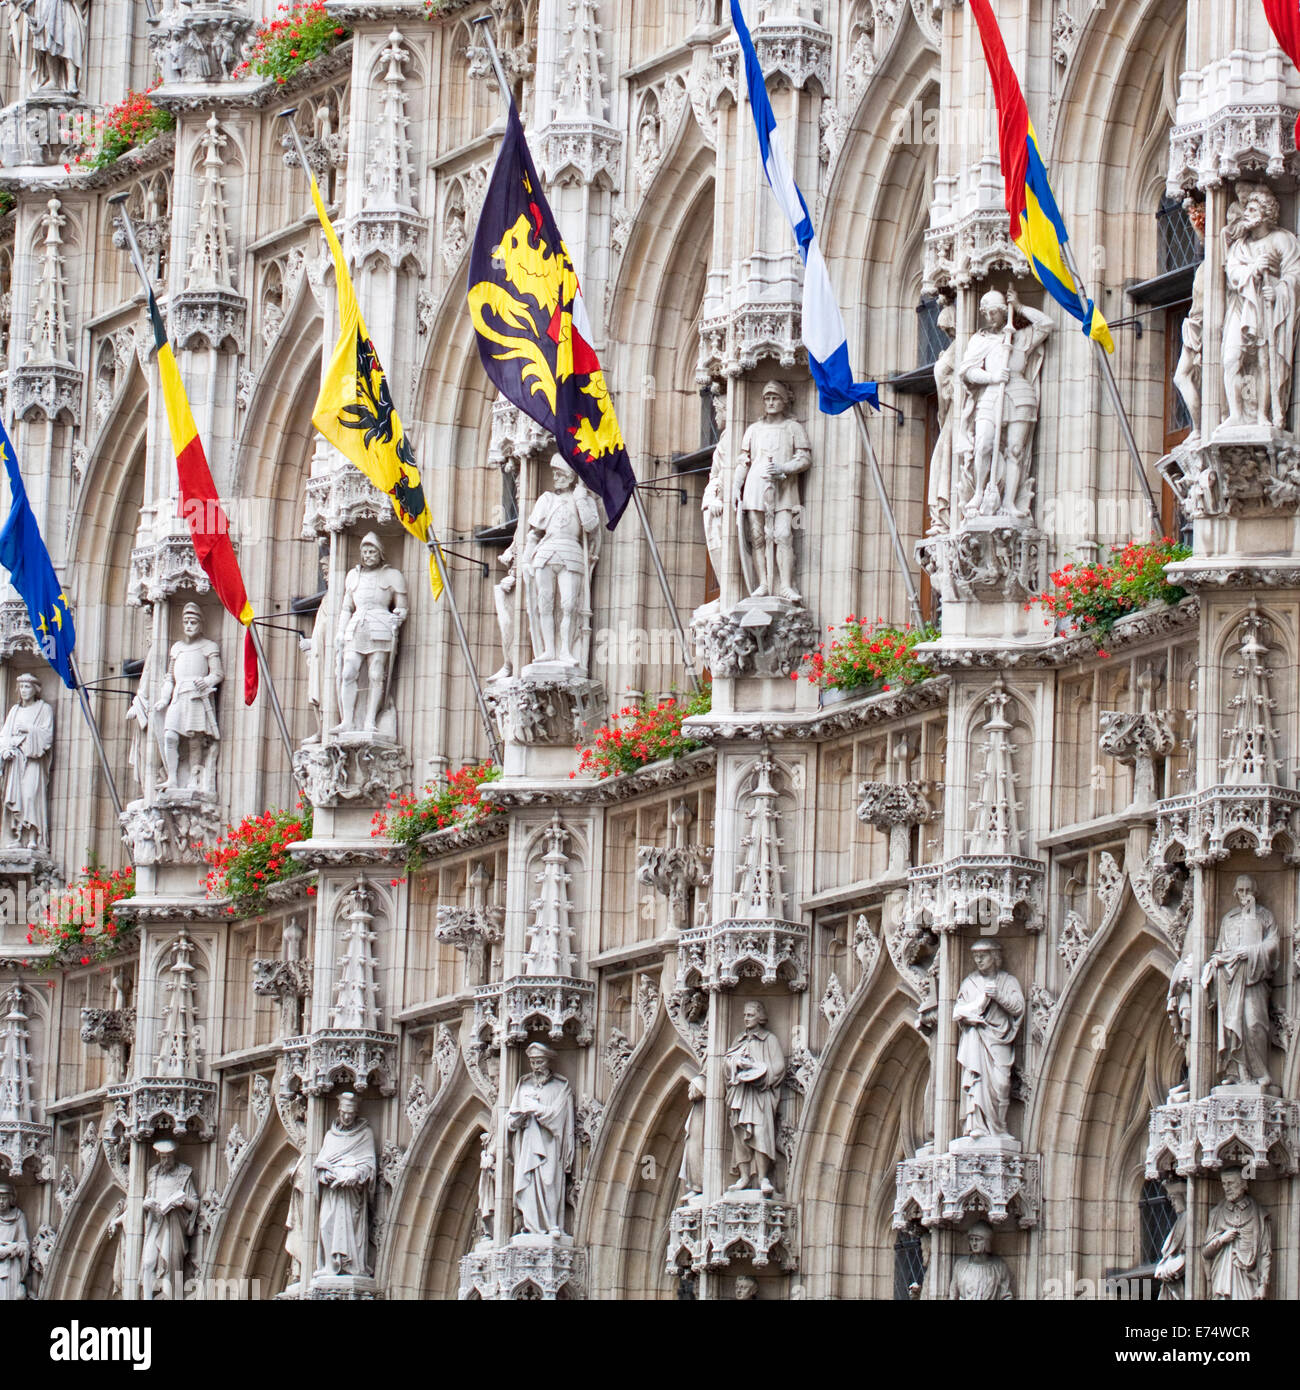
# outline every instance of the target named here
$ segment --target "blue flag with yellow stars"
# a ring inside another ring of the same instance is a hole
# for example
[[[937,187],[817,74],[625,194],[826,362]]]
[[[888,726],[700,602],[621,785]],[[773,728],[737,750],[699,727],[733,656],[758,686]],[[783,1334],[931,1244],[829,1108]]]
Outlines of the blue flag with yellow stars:
[[[517,111],[511,101],[505,136],[485,198],[470,257],[468,301],[482,364],[493,383],[508,400],[555,436],[558,450],[584,484],[602,498],[611,530],[630,500],[636,481],[602,370],[592,343],[592,333],[574,265],[542,190]]]
[[[75,629],[67,598],[57,578],[19,471],[13,445],[4,427],[0,423],[0,452],[9,481],[12,498],[11,510],[0,534],[0,563],[9,571],[12,584],[27,605],[33,632],[41,652],[69,688],[76,689],[76,682],[71,669],[71,656],[75,643]]]

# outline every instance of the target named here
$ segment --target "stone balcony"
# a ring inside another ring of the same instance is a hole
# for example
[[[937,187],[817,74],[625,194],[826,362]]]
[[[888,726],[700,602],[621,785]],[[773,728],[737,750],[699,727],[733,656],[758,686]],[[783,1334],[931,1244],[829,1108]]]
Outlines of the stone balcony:
[[[592,1043],[596,1001],[596,987],[593,981],[563,976],[522,976],[475,987],[473,1031],[476,1038],[488,1033],[494,1039],[502,1037],[507,1044],[517,1046],[527,1043],[530,1029],[545,1029],[552,1041],[559,1041],[568,1032],[581,1047]]]
[[[1248,1176],[1290,1176],[1300,1172],[1300,1103],[1257,1092],[1254,1088],[1221,1087],[1204,1099],[1162,1105],[1151,1110],[1145,1172],[1149,1178],[1214,1174],[1226,1167],[1242,1166]]]
[[[0,1174],[14,1179],[25,1171],[38,1181],[46,1182],[52,1179],[54,1170],[53,1147],[53,1133],[51,1125],[13,1119],[0,1119]]]
[[[910,927],[923,925],[934,932],[950,932],[964,926],[986,925],[994,921],[1000,930],[1021,921],[1027,931],[1036,932],[1044,926],[1045,867],[1041,861],[1017,855],[970,854],[909,870],[904,920]]]
[[[587,1275],[587,1258],[585,1250],[559,1241],[538,1241],[517,1237],[509,1246],[498,1248],[476,1249],[461,1259],[458,1297],[462,1300],[487,1301],[530,1301],[579,1300],[584,1298]]]
[[[125,1118],[126,1136],[139,1142],[170,1134],[188,1139],[210,1141],[215,1137],[218,1105],[218,1082],[188,1077],[144,1077],[108,1088],[108,1099]]]
[[[706,1207],[702,1202],[680,1204],[671,1215],[665,1265],[666,1273],[677,1274],[688,1265],[693,1271],[726,1269],[733,1260],[748,1260],[758,1269],[775,1261],[783,1270],[792,1271],[798,1267],[798,1205],[750,1191],[730,1192]]]
[[[1278,851],[1289,865],[1300,862],[1300,791],[1277,785],[1219,785],[1157,803],[1156,827],[1149,854],[1153,862],[1167,863],[1178,856],[1194,866],[1219,862],[1236,850],[1248,850],[1263,859]]]
[[[397,1089],[399,1037],[395,1034],[366,1029],[321,1029],[309,1035],[285,1039],[282,1045],[284,1063],[281,1084],[281,1093],[290,1094],[295,1083],[307,1096],[324,1096],[341,1087],[360,1092],[373,1086],[385,1097],[395,1094]]]

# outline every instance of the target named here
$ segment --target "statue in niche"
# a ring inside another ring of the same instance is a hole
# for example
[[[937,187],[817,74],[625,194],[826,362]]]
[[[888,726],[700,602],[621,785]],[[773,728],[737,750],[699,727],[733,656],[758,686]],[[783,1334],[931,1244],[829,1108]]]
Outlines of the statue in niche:
[[[1234,1301],[1260,1301],[1267,1296],[1272,1254],[1270,1219],[1258,1202],[1249,1194],[1247,1181],[1239,1170],[1226,1169],[1219,1175],[1225,1198],[1210,1211],[1202,1253],[1210,1265],[1210,1297],[1215,1300]]]
[[[290,1288],[299,1286],[303,1277],[304,1255],[302,1242],[306,1172],[306,1156],[300,1156],[291,1176],[290,1203],[285,1225],[286,1229],[284,1245],[285,1252],[290,1256]]]
[[[10,18],[11,41],[17,61],[27,57],[33,92],[52,91],[76,95],[79,91],[79,78],[84,67],[86,43],[86,21],[78,0],[9,0],[15,9]]]
[[[963,1139],[954,1141],[953,1147],[1017,1147],[1006,1126],[1011,1094],[1011,1077],[1015,1044],[1025,1014],[1025,999],[1017,979],[1001,967],[1002,955],[999,943],[981,938],[972,945],[971,952],[975,968],[962,982],[952,1015],[960,1030],[957,1058],[960,1067],[964,1114]]]
[[[3,797],[3,844],[41,850],[48,849],[48,775],[54,732],[53,708],[41,698],[39,678],[24,672],[17,679],[18,703],[11,707],[0,732],[0,761],[4,768]]]
[[[337,682],[340,718],[334,733],[355,731],[362,669],[367,673],[367,700],[362,729],[395,740],[396,720],[391,698],[391,683],[401,628],[408,614],[408,593],[405,578],[399,569],[386,564],[382,541],[371,531],[360,541],[360,563],[347,573],[338,625],[343,629],[337,652]]]
[[[1225,1084],[1268,1088],[1272,1083],[1269,1067],[1270,1026],[1269,1007],[1271,980],[1279,961],[1279,934],[1273,913],[1258,903],[1254,876],[1238,875],[1233,889],[1238,905],[1223,916],[1215,951],[1203,966],[1201,984],[1211,995],[1217,1018],[1217,1050],[1220,1076]]]
[[[339,1095],[336,1120],[328,1132],[313,1165],[320,1190],[318,1276],[335,1277],[367,1276],[371,1273],[369,1260],[370,1200],[378,1169],[375,1136],[367,1120],[359,1116],[356,1096],[348,1091]]]
[[[1015,1299],[1009,1267],[1003,1258],[991,1252],[992,1228],[988,1223],[976,1220],[967,1233],[970,1254],[955,1258],[949,1288],[949,1299],[956,1301],[1007,1301]]]
[[[8,1182],[0,1182],[0,1301],[18,1301],[26,1299],[27,1293],[25,1282],[30,1265],[31,1245],[25,1215],[17,1204],[15,1188]]]
[[[1164,1184],[1166,1194],[1176,1213],[1175,1221],[1162,1244],[1159,1259],[1152,1274],[1159,1287],[1158,1299],[1165,1301],[1182,1300],[1185,1296],[1186,1237],[1186,1209],[1187,1183],[1179,1179],[1168,1179]]]
[[[590,635],[592,574],[600,549],[600,514],[596,499],[559,454],[551,459],[553,489],[540,495],[529,518],[527,536],[519,564],[536,666],[550,662],[573,674],[586,673]]]
[[[733,1301],[758,1301],[758,1283],[754,1277],[746,1275],[739,1275],[735,1281],[733,1297]]]
[[[1193,1008],[1192,993],[1195,977],[1190,954],[1182,956],[1172,971],[1166,999],[1166,1011],[1176,1039],[1185,1052],[1190,1040]]]
[[[493,596],[504,659],[502,667],[488,679],[495,680],[508,679],[514,675],[516,624],[515,609],[512,597],[517,586],[515,559],[515,547],[513,543],[499,556],[498,563],[507,570],[503,577],[494,585]]]
[[[152,1145],[159,1160],[149,1173],[144,1204],[144,1235],[140,1273],[140,1299],[151,1300],[157,1297],[179,1301],[184,1297],[185,1266],[198,1217],[199,1199],[191,1168],[177,1159],[177,1146],[174,1140],[163,1138]]]
[[[953,481],[954,435],[953,407],[955,398],[956,354],[955,336],[956,326],[955,310],[950,302],[941,306],[936,325],[949,341],[934,363],[939,432],[931,458],[928,502],[929,516],[928,535],[946,533],[951,528],[951,506]]]
[[[1236,186],[1236,201],[1229,211],[1225,233],[1225,273],[1227,284],[1222,350],[1229,425],[1254,425],[1284,429],[1290,400],[1291,372],[1300,317],[1300,237],[1279,226],[1279,201],[1266,184],[1241,181]]]
[[[572,1174],[575,1154],[576,1110],[570,1081],[554,1072],[555,1050],[537,1041],[524,1050],[529,1071],[514,1089],[507,1121],[514,1178],[514,1205],[525,1233],[558,1239],[564,1236],[566,1187]]]
[[[713,394],[711,406],[717,437],[707,483],[701,501],[702,520],[707,549],[715,577],[723,573],[723,540],[726,512],[724,473],[729,459],[729,432],[726,425],[726,399],[725,388]]]
[[[480,1170],[478,1188],[478,1216],[483,1240],[489,1242],[494,1239],[496,1200],[496,1156],[492,1131],[485,1130],[480,1137]]]
[[[117,1203],[106,1225],[104,1238],[112,1243],[114,1252],[111,1279],[111,1299],[124,1299],[126,1292],[127,1282],[125,1260],[125,1243],[126,1203],[124,1198]]]
[[[706,1082],[703,1074],[699,1074],[689,1082],[687,1093],[689,1105],[684,1131],[684,1148],[679,1173],[683,1186],[683,1200],[688,1201],[703,1194],[704,1134]]]
[[[744,1005],[743,1028],[726,1053],[723,1064],[728,1121],[732,1134],[733,1172],[740,1174],[729,1190],[750,1190],[757,1184],[764,1198],[775,1195],[774,1176],[778,1151],[778,1114],[787,1061],[778,1041],[767,1025],[767,1014],[763,1003],[751,999]]]
[[[957,373],[967,388],[961,424],[963,452],[970,455],[962,488],[966,518],[1004,516],[1022,520],[1030,518],[1033,493],[1030,457],[1039,408],[1039,380],[1047,341],[1055,327],[1047,315],[1021,304],[1012,288],[1006,296],[992,289],[980,299],[981,327],[970,339]]]
[[[1182,347],[1174,376],[1174,383],[1190,417],[1191,427],[1186,444],[1191,445],[1199,442],[1201,419],[1204,307],[1206,264],[1203,259],[1194,274],[1191,305],[1181,328]],[[1189,198],[1184,204],[1191,224],[1198,238],[1203,242],[1206,216],[1206,203]]]
[[[319,554],[320,602],[315,614],[310,637],[299,637],[299,651],[306,658],[308,703],[316,724],[316,730],[303,741],[309,743],[319,743],[324,732],[321,675],[325,666],[327,594],[329,575],[329,560],[328,547],[322,547]]]
[[[174,792],[190,789],[212,794],[215,790],[215,765],[220,734],[215,711],[216,691],[225,676],[217,643],[203,635],[203,612],[196,603],[186,603],[182,615],[183,639],[171,646],[166,674],[154,710],[165,713],[161,742],[166,781],[159,789]],[[180,773],[180,740],[186,740],[188,752],[187,776],[183,782]]]
[[[795,557],[794,532],[802,527],[803,511],[799,496],[799,476],[811,466],[811,444],[803,425],[791,415],[792,395],[788,387],[778,381],[769,381],[763,391],[764,419],[750,426],[743,437],[732,487],[732,501],[737,513],[742,570],[748,594],[759,599],[774,595],[789,603],[803,602],[794,582]]]

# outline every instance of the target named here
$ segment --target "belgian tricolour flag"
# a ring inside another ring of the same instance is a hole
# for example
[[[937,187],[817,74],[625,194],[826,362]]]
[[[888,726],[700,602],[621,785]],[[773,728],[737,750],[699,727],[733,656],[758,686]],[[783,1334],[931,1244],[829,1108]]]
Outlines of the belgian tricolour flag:
[[[148,309],[154,332],[161,385],[178,472],[180,513],[187,519],[196,556],[223,605],[245,628],[244,702],[251,705],[258,692],[258,668],[251,630],[254,615],[230,538],[228,525],[156,300],[151,289],[148,296]]]
[[[1005,183],[1005,205],[1011,217],[1010,238],[1028,259],[1033,274],[1062,307],[1082,324],[1084,332],[1110,352],[1115,347],[1107,323],[1091,300],[1082,308],[1075,282],[1066,264],[1063,249],[1068,237],[1048,179],[1025,100],[988,0],[968,0],[976,21],[994,88],[998,117],[1000,161]]]

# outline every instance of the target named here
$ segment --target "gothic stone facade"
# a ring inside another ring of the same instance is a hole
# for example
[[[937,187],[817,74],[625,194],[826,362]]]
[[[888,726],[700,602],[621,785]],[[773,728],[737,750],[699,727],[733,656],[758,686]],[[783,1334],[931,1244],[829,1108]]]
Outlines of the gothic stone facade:
[[[75,610],[81,662],[128,807],[119,827],[83,724],[39,656],[12,592],[0,612],[0,682],[35,673],[57,729],[15,806],[49,798],[45,834],[5,832],[0,1157],[30,1250],[0,1281],[42,1299],[203,1295],[231,1279],[266,1298],[1043,1298],[1102,1286],[1109,1271],[1198,1296],[1300,1296],[1297,866],[1300,586],[1294,408],[1297,75],[1270,43],[1261,8],[1176,0],[1028,5],[1006,34],[1092,292],[1116,328],[1118,373],[1166,525],[1191,533],[1183,600],[1122,621],[1101,652],[1026,604],[1054,567],[1146,534],[1146,514],[1087,342],[1042,294],[1006,237],[987,75],[960,0],[767,0],[747,7],[792,165],[815,216],[858,364],[898,409],[870,425],[904,533],[943,625],[921,684],[842,700],[790,675],[830,623],[907,610],[853,422],[818,415],[801,355],[799,263],[760,173],[733,33],[718,1],[482,0],[328,2],[346,39],[282,85],[234,69],[267,0],[59,1],[63,40],[24,23],[0,62],[2,394],[35,509]],[[583,286],[604,362],[676,596],[715,683],[692,756],[603,782],[573,776],[579,735],[629,698],[685,686],[674,630],[632,520],[583,553],[564,662],[537,660],[524,562],[530,516],[552,484],[547,441],[488,389],[464,307],[468,249],[502,126],[478,18],[487,15]],[[333,274],[279,110],[289,103],[348,252],[360,298],[418,452],[481,671],[505,666],[489,688],[506,749],[490,816],[429,837],[417,871],[370,826],[376,808],[488,751],[450,622],[385,501],[313,432],[309,414],[337,327]],[[202,848],[232,819],[294,801],[294,782],[266,704],[239,702],[240,633],[218,608],[175,511],[175,474],[146,320],[110,199],[122,194],[136,224],[258,612],[315,820],[296,879],[251,917],[204,897]],[[20,904],[73,876],[88,856],[137,866],[126,947],[108,963],[37,971]],[[175,129],[93,172],[74,161],[94,112],[157,79]],[[808,464],[742,541],[732,495],[741,460]],[[351,619],[360,585],[370,615],[409,609],[384,674]],[[351,658],[357,686],[381,678],[375,729],[339,710]],[[1011,288],[1024,306],[1011,327],[981,300]],[[981,354],[1012,350],[1014,383],[990,379]],[[1206,259],[1191,300],[1200,245],[1183,201],[1204,209]],[[361,564],[371,530],[393,572]],[[775,596],[760,578],[795,550]],[[180,735],[171,777],[158,750]]]

